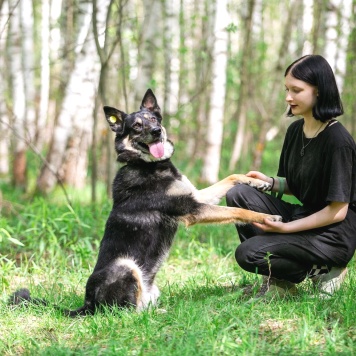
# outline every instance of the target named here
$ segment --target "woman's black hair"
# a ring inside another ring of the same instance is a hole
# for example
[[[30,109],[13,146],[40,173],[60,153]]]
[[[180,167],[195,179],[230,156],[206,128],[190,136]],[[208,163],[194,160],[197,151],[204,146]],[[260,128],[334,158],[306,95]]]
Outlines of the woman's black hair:
[[[293,62],[285,71],[285,77],[290,73],[295,78],[305,82],[313,86],[317,87],[318,93],[317,101],[313,108],[313,117],[321,122],[325,122],[343,114],[343,107],[334,74],[328,62],[321,55],[306,55]],[[294,116],[290,108],[287,114],[289,116]]]

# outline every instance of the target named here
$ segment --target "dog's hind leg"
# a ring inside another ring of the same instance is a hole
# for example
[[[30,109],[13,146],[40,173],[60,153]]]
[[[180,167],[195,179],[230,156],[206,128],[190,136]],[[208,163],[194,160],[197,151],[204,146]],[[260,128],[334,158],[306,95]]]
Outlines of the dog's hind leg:
[[[140,311],[145,309],[149,307],[150,306],[155,306],[160,295],[160,292],[158,288],[154,283],[152,286],[148,287],[146,291],[142,294],[142,299],[141,297],[140,303],[137,304],[137,311]]]
[[[246,184],[258,189],[264,191],[270,190],[271,186],[269,183],[258,179],[252,178],[242,174],[233,174],[218,182],[204,189],[195,191],[194,195],[197,200],[202,203],[213,204],[218,204],[220,201],[233,186],[237,184]]]
[[[252,211],[245,209],[228,207],[212,205],[208,204],[201,204],[199,208],[198,212],[190,214],[183,216],[180,220],[184,222],[188,226],[196,224],[225,224],[229,223],[242,224],[250,223],[254,222],[263,223],[266,218],[272,221],[282,221],[282,217],[277,215],[272,215],[260,213]]]

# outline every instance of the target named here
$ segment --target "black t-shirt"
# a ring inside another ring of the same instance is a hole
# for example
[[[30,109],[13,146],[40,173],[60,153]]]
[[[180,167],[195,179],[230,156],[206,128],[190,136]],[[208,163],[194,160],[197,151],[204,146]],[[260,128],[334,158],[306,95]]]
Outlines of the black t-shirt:
[[[356,203],[356,146],[352,137],[340,122],[336,121],[330,123],[328,127],[318,134],[315,138],[309,139],[305,138],[303,130],[304,119],[300,119],[291,124],[287,131],[280,159],[278,176],[286,177],[290,191],[306,206],[312,210],[320,210],[332,201],[352,203]],[[304,151],[304,156],[301,156],[302,144],[302,134],[305,148]]]
[[[356,245],[356,147],[354,139],[340,122],[334,120],[321,132],[314,138],[308,139],[303,135],[304,147],[304,155],[301,156],[303,128],[304,119],[299,119],[292,123],[288,128],[282,150],[279,165],[278,176],[285,177],[291,192],[303,204],[305,215],[309,215],[324,208],[328,204],[333,201],[350,203],[347,217],[342,222],[312,230],[321,235],[319,239],[312,240],[313,244],[328,255],[332,255],[334,261],[342,265],[348,262],[355,250]],[[337,247],[337,256],[335,256],[335,247]]]

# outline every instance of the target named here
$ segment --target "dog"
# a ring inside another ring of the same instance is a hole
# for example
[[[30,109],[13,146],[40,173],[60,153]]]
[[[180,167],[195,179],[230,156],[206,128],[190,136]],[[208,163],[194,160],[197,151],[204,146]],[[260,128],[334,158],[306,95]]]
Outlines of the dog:
[[[263,181],[236,174],[231,175],[208,188],[197,190],[187,177],[181,174],[170,160],[175,150],[173,144],[168,138],[162,122],[161,110],[151,89],[147,89],[139,111],[127,114],[113,107],[105,106],[104,113],[110,128],[115,134],[115,148],[119,162],[123,164],[117,173],[113,183],[113,206],[108,218],[95,267],[86,284],[84,305],[77,309],[64,312],[70,316],[93,314],[99,306],[118,307],[132,307],[139,311],[157,303],[160,292],[154,283],[156,274],[168,254],[179,223],[189,226],[200,223],[219,224],[235,223],[240,224],[256,222],[263,223],[266,218],[273,221],[280,221],[282,217],[259,213],[243,209],[217,205],[229,189],[239,183],[248,184],[261,190],[270,190],[270,185]],[[28,289],[21,289],[14,294],[12,299],[15,304],[24,301],[32,301]],[[37,299],[33,299],[37,304],[46,302]]]

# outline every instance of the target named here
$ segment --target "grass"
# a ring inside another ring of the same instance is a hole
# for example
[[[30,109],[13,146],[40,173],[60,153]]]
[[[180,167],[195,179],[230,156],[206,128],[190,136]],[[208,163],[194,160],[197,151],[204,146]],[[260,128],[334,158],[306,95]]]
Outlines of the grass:
[[[85,282],[95,264],[98,247],[110,206],[109,202],[96,207],[76,203],[73,209],[65,204],[36,199],[23,206],[12,204],[13,209],[4,210],[0,218],[0,278],[1,282],[0,309],[0,355],[227,355],[356,355],[356,305],[354,298],[356,287],[356,273],[355,260],[350,264],[348,277],[341,290],[330,299],[325,300],[314,297],[309,280],[298,286],[300,292],[296,298],[266,302],[249,302],[250,296],[244,292],[251,287],[258,288],[259,278],[240,269],[234,261],[234,251],[239,241],[233,226],[196,226],[188,229],[180,227],[170,255],[157,277],[157,283],[162,291],[159,306],[140,313],[124,310],[107,310],[90,317],[69,319],[63,316],[53,305],[60,305],[70,309],[80,306],[83,300]],[[35,296],[47,299],[51,306],[10,307],[6,301],[16,288],[27,286]]]

